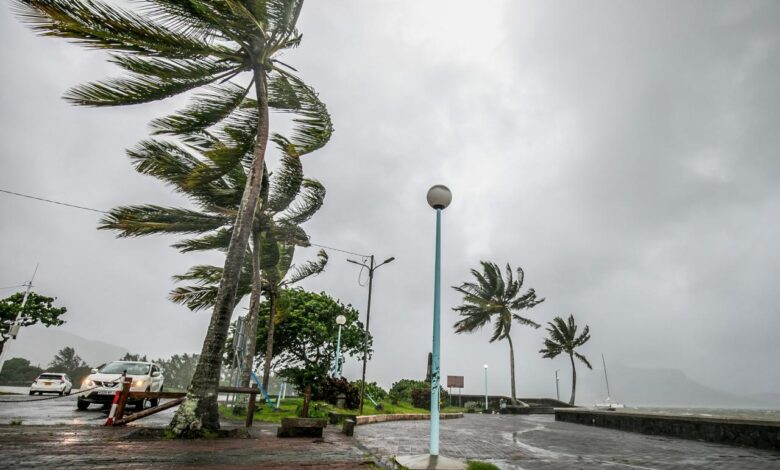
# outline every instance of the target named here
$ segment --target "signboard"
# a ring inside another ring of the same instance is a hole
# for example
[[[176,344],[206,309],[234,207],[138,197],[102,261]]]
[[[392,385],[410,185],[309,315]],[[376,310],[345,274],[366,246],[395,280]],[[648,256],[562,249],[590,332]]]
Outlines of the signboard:
[[[463,388],[464,384],[464,376],[447,376],[447,387],[450,388]]]

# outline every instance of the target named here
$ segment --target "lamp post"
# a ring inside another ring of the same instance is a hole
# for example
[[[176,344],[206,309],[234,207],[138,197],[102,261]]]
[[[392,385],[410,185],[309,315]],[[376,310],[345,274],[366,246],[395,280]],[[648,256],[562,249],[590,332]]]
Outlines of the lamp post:
[[[558,375],[559,369],[556,369],[555,372],[556,392],[557,400],[561,401],[560,400],[559,387],[559,379]]]
[[[336,361],[334,369],[334,377],[341,378],[341,367],[340,344],[340,339],[342,326],[346,323],[346,317],[343,315],[338,315],[336,319],[336,323],[338,324],[337,347],[336,348]]]
[[[488,365],[484,363],[484,383],[485,403],[485,409],[487,410],[489,407],[488,399],[487,382],[487,375]]]
[[[362,377],[360,399],[360,414],[363,414],[364,401],[365,391],[366,375],[367,355],[370,317],[373,278],[375,270],[384,265],[394,261],[395,257],[390,257],[378,265],[375,266],[374,261],[374,254],[369,257],[370,261],[368,265],[347,258],[348,262],[361,266],[368,269],[369,275],[368,303],[366,313],[366,321],[363,345],[363,356]]]
[[[431,379],[431,414],[430,437],[430,447],[429,452],[431,456],[438,456],[439,450],[439,399],[440,377],[440,320],[441,274],[441,212],[451,203],[452,197],[451,191],[445,185],[435,185],[429,189],[426,197],[429,204],[436,212],[435,266],[434,271],[434,301],[433,324]]]

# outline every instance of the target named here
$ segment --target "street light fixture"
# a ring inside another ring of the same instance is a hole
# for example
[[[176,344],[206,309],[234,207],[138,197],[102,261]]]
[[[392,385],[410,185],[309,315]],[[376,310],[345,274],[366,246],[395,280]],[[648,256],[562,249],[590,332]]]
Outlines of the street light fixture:
[[[338,315],[336,319],[336,323],[338,324],[337,347],[336,348],[336,359],[333,376],[337,378],[341,378],[341,368],[340,343],[341,331],[342,327],[346,322],[346,317],[343,315]]]
[[[485,402],[485,409],[487,410],[489,407],[488,399],[487,382],[487,377],[488,365],[484,363],[484,382]]]
[[[429,455],[404,456],[397,459],[398,463],[409,469],[466,468],[465,464],[459,461],[439,456],[439,400],[440,378],[440,320],[441,284],[441,211],[448,207],[452,199],[452,192],[445,185],[435,185],[428,190],[426,197],[428,203],[436,212],[436,229],[435,252],[434,283],[433,339],[432,344],[431,374],[430,431]]]
[[[395,257],[390,257],[378,265],[373,264],[375,259],[373,254],[369,258],[369,263],[367,266],[365,263],[347,259],[348,262],[361,266],[364,268],[368,269],[369,275],[368,303],[366,313],[366,321],[363,345],[363,358],[362,377],[359,409],[361,416],[363,413],[366,377],[367,355],[369,330],[372,289],[372,284],[374,273],[378,268],[395,260]]]

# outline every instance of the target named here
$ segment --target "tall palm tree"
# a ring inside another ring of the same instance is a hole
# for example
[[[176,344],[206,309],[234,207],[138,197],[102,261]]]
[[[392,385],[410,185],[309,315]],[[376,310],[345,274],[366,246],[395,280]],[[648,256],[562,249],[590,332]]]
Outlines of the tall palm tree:
[[[219,429],[217,393],[222,353],[235,303],[235,293],[262,185],[265,152],[269,134],[269,107],[272,103],[272,90],[284,90],[302,83],[278,57],[282,51],[299,45],[302,37],[295,28],[304,0],[146,0],[137,12],[93,0],[12,0],[18,16],[40,34],[68,39],[87,47],[113,51],[110,60],[128,72],[128,76],[77,86],[64,97],[75,104],[90,106],[113,106],[145,103],[169,97],[209,84],[227,81],[243,73],[251,75],[250,83],[239,96],[231,95],[228,88],[220,88],[221,101],[215,106],[189,114],[187,119],[174,123],[186,128],[220,120],[240,106],[244,97],[254,85],[256,97],[254,111],[257,116],[250,166],[230,240],[217,299],[196,370],[188,392],[187,404],[178,409],[172,422],[173,432],[178,435],[199,434],[203,430]],[[290,100],[280,106],[300,113],[290,147],[306,146],[332,130],[329,123],[316,122],[307,115],[307,107]],[[233,161],[247,149],[220,149],[223,161]],[[221,168],[206,167],[202,173],[210,175]]]
[[[539,324],[515,312],[535,307],[545,299],[537,299],[534,289],[529,289],[523,294],[521,290],[524,279],[524,271],[518,267],[516,279],[509,264],[506,265],[506,280],[502,275],[500,268],[495,263],[481,261],[483,273],[472,268],[471,272],[477,282],[466,282],[458,287],[452,286],[455,290],[463,295],[463,304],[452,309],[460,314],[461,319],[454,324],[456,333],[471,333],[492,322],[494,330],[489,342],[506,339],[510,350],[511,397],[513,405],[517,403],[515,381],[514,349],[510,332],[514,320],[522,325],[540,328]]]
[[[581,361],[590,369],[593,369],[586,357],[576,352],[575,349],[583,345],[590,339],[589,326],[586,325],[579,336],[577,334],[577,326],[574,321],[573,315],[569,315],[567,322],[560,317],[555,317],[552,322],[548,322],[548,329],[549,337],[544,340],[544,349],[539,351],[543,357],[552,359],[563,353],[568,354],[571,362],[572,370],[572,390],[569,405],[575,405],[576,381],[576,376],[575,357]]]

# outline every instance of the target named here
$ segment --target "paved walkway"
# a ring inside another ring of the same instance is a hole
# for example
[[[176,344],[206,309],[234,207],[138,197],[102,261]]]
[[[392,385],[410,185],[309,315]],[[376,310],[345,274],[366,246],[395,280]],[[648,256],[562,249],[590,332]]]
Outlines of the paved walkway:
[[[780,469],[780,453],[755,449],[726,446],[695,441],[652,436],[554,421],[552,416],[467,415],[464,419],[441,421],[440,454],[451,457],[489,461],[506,470],[573,469],[608,469],[612,470],[635,469],[649,470],[706,469],[721,470]],[[428,452],[429,423],[405,421],[359,426],[354,433],[360,443],[386,463],[396,456]]]
[[[140,469],[174,468],[181,469],[265,469],[282,470],[304,468],[309,469],[338,470],[371,468],[371,460],[355,445],[355,441],[342,435],[333,427],[325,432],[324,439],[301,438],[279,439],[275,437],[276,426],[262,424],[252,428],[252,437],[185,440],[152,438],[143,438],[133,435],[139,432],[138,428],[108,428],[84,425],[76,426],[28,426],[0,425],[0,469],[41,468],[115,469],[119,468]]]

